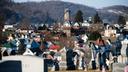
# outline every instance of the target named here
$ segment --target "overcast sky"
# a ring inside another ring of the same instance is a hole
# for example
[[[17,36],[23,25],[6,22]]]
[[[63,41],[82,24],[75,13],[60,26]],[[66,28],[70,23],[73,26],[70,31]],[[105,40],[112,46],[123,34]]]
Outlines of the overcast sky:
[[[128,0],[58,0],[60,1],[64,1],[68,2],[77,3],[89,6],[97,8],[100,8],[114,5],[123,5],[128,6]],[[48,0],[13,0],[16,2],[21,2],[34,1],[38,2],[43,1],[50,1]],[[51,0],[51,1],[52,1],[53,0]]]

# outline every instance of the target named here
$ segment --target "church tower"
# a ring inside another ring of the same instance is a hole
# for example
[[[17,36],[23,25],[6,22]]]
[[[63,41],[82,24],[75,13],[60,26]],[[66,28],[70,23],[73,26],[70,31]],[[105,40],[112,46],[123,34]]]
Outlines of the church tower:
[[[70,32],[71,27],[70,22],[70,11],[67,7],[64,11],[64,21],[63,28],[64,34],[65,32],[67,36],[70,37],[71,35],[71,30]]]
[[[64,22],[69,22],[70,20],[70,11],[67,7],[64,11]]]

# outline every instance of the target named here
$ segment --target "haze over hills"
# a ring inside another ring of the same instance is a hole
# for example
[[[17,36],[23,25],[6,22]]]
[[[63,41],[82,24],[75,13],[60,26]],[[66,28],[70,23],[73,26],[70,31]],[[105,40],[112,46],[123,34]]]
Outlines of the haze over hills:
[[[113,20],[114,18],[114,21],[117,21],[119,15],[121,15],[125,17],[127,21],[128,19],[128,7],[127,6],[119,5],[115,5],[113,6],[105,7],[101,9],[98,10],[99,13],[103,15],[100,15],[104,18],[105,17],[109,17],[107,18]]]
[[[10,19],[14,19],[16,21],[21,21],[24,17],[28,18],[28,21],[29,19],[31,23],[51,23],[55,21],[63,21],[64,11],[64,9],[68,8],[69,10],[70,8],[71,14],[70,12],[72,19],[71,17],[72,21],[77,11],[80,10],[84,13],[83,14],[84,19],[88,18],[89,17],[94,16],[97,10],[99,13],[101,18],[104,19],[108,19],[110,21],[114,21],[115,23],[118,18],[118,14],[119,16],[120,14],[126,16],[128,16],[128,7],[124,6],[119,6],[121,5],[116,6],[112,6],[103,8],[101,9],[97,9],[90,7],[78,4],[71,3],[67,2],[59,1],[44,1],[46,2],[42,1],[44,2],[34,2],[18,3],[14,4],[11,8],[11,12],[12,11],[14,12],[7,18],[11,18],[7,20],[9,21],[13,21]],[[11,22],[14,23],[16,22]]]
[[[102,10],[100,11],[104,11],[117,14],[120,15],[120,14],[126,16],[124,15],[128,15],[128,7],[126,6],[118,5],[114,5],[116,6],[111,6],[100,9]]]

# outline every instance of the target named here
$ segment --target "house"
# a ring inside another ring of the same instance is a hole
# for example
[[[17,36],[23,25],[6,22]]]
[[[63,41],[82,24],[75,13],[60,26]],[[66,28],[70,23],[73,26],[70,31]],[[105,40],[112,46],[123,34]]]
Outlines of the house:
[[[79,24],[77,22],[72,26],[76,27],[79,27]]]
[[[107,26],[109,27],[105,30],[104,35],[106,37],[110,37],[115,34],[116,34],[116,30],[114,26]]]
[[[127,26],[128,25],[128,21],[126,21]]]
[[[87,27],[85,26],[89,27],[91,25],[86,21],[85,20],[82,24],[83,27]]]
[[[90,24],[89,27],[89,31],[100,31],[98,32],[104,31],[104,25],[102,24]]]
[[[4,25],[4,29],[13,28],[13,25]]]
[[[31,25],[27,24],[19,24],[17,27],[18,30],[19,28],[21,33],[26,33],[34,30]]]
[[[73,28],[76,29],[77,29],[81,26],[77,23],[78,22],[74,23]]]
[[[47,30],[48,29],[48,25],[46,24],[41,24],[38,28],[38,30]]]
[[[126,21],[126,25],[125,25],[124,29],[128,29],[128,21]]]
[[[4,27],[2,31],[5,32],[3,31],[7,30],[15,31],[17,29],[12,25],[4,25]]]

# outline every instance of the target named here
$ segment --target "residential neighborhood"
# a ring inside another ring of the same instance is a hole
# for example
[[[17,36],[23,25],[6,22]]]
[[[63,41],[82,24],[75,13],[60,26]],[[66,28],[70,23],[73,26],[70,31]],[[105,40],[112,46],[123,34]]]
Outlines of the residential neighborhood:
[[[0,3],[0,9],[4,11],[0,11],[0,66],[0,72],[128,72],[128,18],[127,20],[128,14],[128,5],[123,11],[127,10],[125,14],[121,12],[121,14],[113,13],[112,9],[108,14],[107,14],[106,9],[107,11],[107,8],[101,9],[96,10],[94,14],[90,15],[84,14],[86,13],[82,10],[80,9],[76,9],[75,15],[73,12],[75,9],[69,8],[73,6],[74,5],[69,3],[69,6],[63,8],[63,11],[59,18],[56,17],[59,13],[56,15],[55,13],[55,18],[52,18],[50,11],[52,8],[48,11],[46,7],[45,9],[46,13],[47,14],[43,15],[40,14],[44,12],[38,11],[34,12],[34,10],[34,9],[24,12],[20,9],[26,8],[27,9],[24,3],[17,3],[10,0],[1,0]],[[54,6],[56,2],[58,6],[58,8],[61,3],[67,4],[68,6],[68,2],[58,1],[54,0],[56,1],[43,1],[45,6],[45,2],[49,3]],[[31,6],[34,2],[30,3],[30,5],[28,1],[28,6]],[[37,2],[41,7],[41,2]],[[33,17],[31,14],[32,10],[33,12]],[[16,19],[15,16],[16,11],[18,14],[16,14]],[[35,6],[37,5],[35,1]],[[85,8],[87,11],[89,8],[88,9]],[[91,8],[93,12],[93,8]],[[104,12],[105,10],[106,14]],[[4,4],[1,3],[6,3]],[[13,10],[15,11],[14,13]],[[112,17],[110,16],[113,15]],[[21,15],[21,20],[20,18]],[[12,14],[11,13],[12,10]]]

